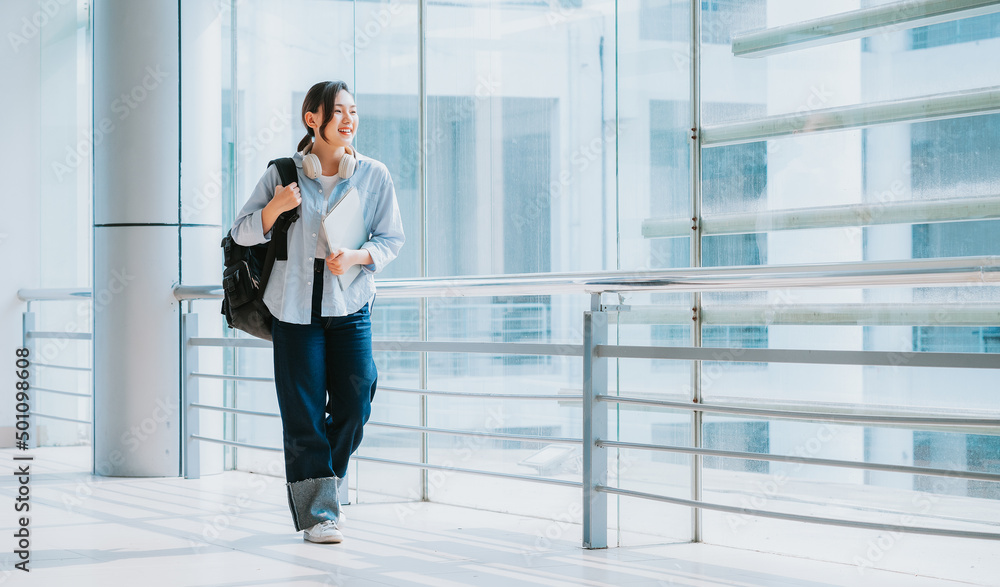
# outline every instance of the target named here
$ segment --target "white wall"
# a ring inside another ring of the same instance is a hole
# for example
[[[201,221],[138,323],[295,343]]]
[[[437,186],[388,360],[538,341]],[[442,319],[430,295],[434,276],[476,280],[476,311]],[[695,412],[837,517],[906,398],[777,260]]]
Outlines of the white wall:
[[[0,51],[0,74],[7,90],[0,93],[0,175],[6,178],[0,199],[4,212],[0,217],[0,270],[4,276],[0,281],[0,357],[7,368],[0,369],[0,387],[4,401],[0,402],[0,427],[14,426],[14,402],[12,393],[16,379],[14,373],[15,349],[21,346],[22,313],[27,306],[17,299],[17,289],[39,287],[39,162],[40,78],[39,74],[40,48],[40,31],[30,23],[39,10],[35,0],[4,0],[0,5],[0,31],[3,41]]]

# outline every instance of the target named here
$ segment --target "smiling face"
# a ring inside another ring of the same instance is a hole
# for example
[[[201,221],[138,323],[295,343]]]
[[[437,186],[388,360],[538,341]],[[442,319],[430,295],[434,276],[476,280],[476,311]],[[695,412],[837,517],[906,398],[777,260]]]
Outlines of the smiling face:
[[[332,116],[326,124],[320,131],[315,133],[317,137],[333,147],[350,147],[358,128],[359,119],[357,113],[357,108],[352,95],[345,90],[341,90],[336,96]],[[322,105],[314,112],[306,113],[306,125],[318,130],[323,123],[325,116]]]

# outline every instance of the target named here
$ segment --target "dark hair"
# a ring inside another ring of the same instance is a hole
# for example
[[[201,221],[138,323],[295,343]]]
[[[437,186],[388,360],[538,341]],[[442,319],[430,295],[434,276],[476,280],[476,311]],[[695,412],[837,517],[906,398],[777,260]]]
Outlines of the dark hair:
[[[333,118],[336,98],[340,91],[346,91],[353,96],[346,83],[342,81],[326,81],[314,84],[307,93],[303,102],[301,115],[303,124],[306,128],[307,132],[299,144],[297,150],[301,151],[310,144],[314,135],[314,129],[308,126],[305,121],[305,116],[307,112],[317,113],[321,106],[323,110],[323,120],[320,126],[321,135],[325,141],[325,129],[327,125]]]

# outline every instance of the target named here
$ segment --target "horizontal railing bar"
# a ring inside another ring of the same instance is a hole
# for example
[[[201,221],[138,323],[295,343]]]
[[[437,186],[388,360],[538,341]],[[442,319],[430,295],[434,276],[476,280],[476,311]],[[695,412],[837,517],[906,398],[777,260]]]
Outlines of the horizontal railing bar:
[[[576,488],[582,488],[582,483],[541,477],[536,477],[506,473],[502,473],[431,464],[419,463],[374,457],[355,455],[351,458],[364,461],[413,467],[414,468],[449,471],[470,474],[513,479],[571,487]]]
[[[661,451],[665,452],[730,458],[797,463],[820,466],[923,475],[1000,482],[1000,475],[983,472],[951,470],[902,465],[897,465],[817,458],[743,452],[665,445],[659,445],[599,440],[595,443],[601,447]]]
[[[761,57],[865,37],[884,32],[893,32],[994,13],[1000,11],[1000,0],[905,0],[897,2],[864,8],[771,28],[734,35],[732,41],[732,51],[734,55],[744,57]]]
[[[582,355],[582,345],[549,343],[519,343],[489,342],[447,341],[422,341],[374,340],[371,347],[375,351],[417,352],[468,353],[504,355],[580,356]]]
[[[684,402],[604,395],[598,395],[596,400],[612,403],[618,403],[713,413],[724,413],[759,418],[770,418],[853,423],[926,425],[932,426],[1000,427],[1000,419],[960,418],[901,416],[866,414],[842,414],[740,407],[700,403]]]
[[[45,331],[30,331],[26,333],[26,338],[39,339],[77,340],[91,340],[92,337],[91,333],[57,332]]]
[[[778,303],[718,304],[704,303],[698,312],[703,325],[759,325],[886,326],[1000,326],[1000,303],[942,304],[914,303],[832,303],[806,304]],[[691,307],[680,306],[633,305],[626,311],[617,313],[619,324],[657,324],[690,325],[692,316]]]
[[[240,409],[209,405],[198,403],[190,403],[191,407],[221,412],[266,417],[279,418],[280,414],[268,412],[263,412]]]
[[[30,415],[33,417],[37,417],[56,420],[82,424],[91,425],[92,421],[79,419],[57,416],[36,412],[34,412]]]
[[[463,397],[489,399],[513,399],[536,400],[571,400],[582,401],[582,396],[569,394],[508,394],[488,393],[466,392],[452,392],[404,388],[392,386],[384,386],[380,385],[377,390],[382,391],[417,394],[431,396],[454,397]]]
[[[35,391],[39,391],[63,395],[89,398],[93,397],[89,393],[85,393],[57,390],[38,386],[34,386],[30,388]]]
[[[206,299],[223,299],[224,295],[224,291],[221,285],[178,285],[173,290],[175,299],[179,301]]]
[[[837,228],[893,224],[913,224],[990,219],[1000,218],[1000,197],[990,197],[923,200],[912,200],[844,205],[838,206],[756,211],[752,213],[703,215],[700,225],[702,235],[717,235],[759,233],[774,231],[827,228]],[[690,237],[692,223],[690,218],[653,218],[642,221],[642,236],[648,238]]]
[[[88,372],[92,370],[88,367],[81,367],[62,365],[58,365],[39,362],[34,362],[30,364],[35,367],[43,367],[57,369]]]
[[[414,425],[409,425],[370,421],[365,425],[386,428],[393,428],[427,433],[447,435],[469,436],[496,439],[537,442],[575,444],[583,444],[581,439],[527,435],[470,431],[425,427]]]
[[[1000,283],[1000,256],[973,257],[796,265],[774,265],[698,268],[661,269],[645,271],[616,271],[564,274],[530,274],[497,276],[438,278],[433,279],[415,278],[378,282],[379,295],[383,297],[457,297],[470,296],[568,294],[637,291],[701,292],[716,291],[747,291],[751,290],[802,287],[860,287],[937,285],[967,283]]]
[[[794,521],[863,529],[896,532],[902,532],[953,537],[995,540],[1000,540],[1000,533],[992,533],[887,524],[792,514],[747,508],[658,495],[598,485],[595,490],[605,493],[638,498],[740,515],[749,515]]]
[[[1000,257],[994,256],[975,257],[870,261],[842,263],[663,269],[643,271],[613,271],[582,273],[558,273],[399,279],[376,281],[380,298],[461,297],[477,297],[499,295],[543,295],[638,291],[700,292],[723,291],[743,291],[805,287],[868,287],[1000,283]],[[229,344],[221,346],[242,346]]]
[[[888,366],[993,369],[1000,369],[1000,353],[954,353],[932,352],[822,350],[798,349],[782,349],[658,346],[596,345],[594,349],[596,356],[611,358],[630,358],[727,362],[818,364],[863,366]]]
[[[207,379],[226,380],[248,382],[252,382],[273,383],[274,381],[273,377],[258,377],[248,376],[226,375],[203,373],[196,372],[189,374],[193,377],[203,378]]]
[[[703,147],[714,147],[754,142],[807,133],[829,132],[868,127],[878,125],[935,120],[986,114],[1000,111],[1000,86],[938,94],[913,98],[845,106],[770,116],[754,120],[704,127],[700,133]]]
[[[929,325],[936,326],[1000,326],[1000,303],[946,304],[908,303],[858,303],[854,304],[806,304],[702,305],[701,316],[703,324],[748,325],[788,325],[806,324],[810,325],[909,326]]]
[[[194,346],[236,348],[272,348],[272,342],[255,338],[193,337],[188,340],[188,345]]]
[[[238,442],[206,437],[194,434],[190,434],[190,438],[212,443],[221,444],[231,446],[276,452],[281,452],[284,450],[279,447],[270,447]]]
[[[90,289],[80,288],[45,288],[43,289],[19,289],[17,293],[19,300],[27,302],[34,301],[43,301],[74,300],[81,301],[90,299],[92,295]]]

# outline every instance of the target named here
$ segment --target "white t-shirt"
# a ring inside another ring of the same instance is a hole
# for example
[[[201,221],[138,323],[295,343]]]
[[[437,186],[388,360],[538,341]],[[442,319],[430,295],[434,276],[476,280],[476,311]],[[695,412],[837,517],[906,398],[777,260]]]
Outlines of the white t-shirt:
[[[327,199],[326,204],[327,208],[324,212],[324,216],[329,210],[330,203],[329,198],[334,188],[339,182],[341,178],[337,175],[331,176],[320,175],[318,178],[322,191],[322,196]],[[321,223],[320,225],[320,231],[315,252],[315,258],[325,259],[330,253],[327,237]]]

